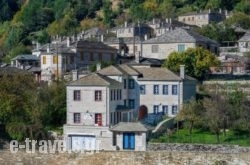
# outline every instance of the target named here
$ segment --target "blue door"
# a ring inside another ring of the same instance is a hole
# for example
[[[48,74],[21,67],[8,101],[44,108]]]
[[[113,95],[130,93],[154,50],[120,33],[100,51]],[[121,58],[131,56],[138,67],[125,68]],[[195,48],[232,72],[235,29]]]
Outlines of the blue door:
[[[123,133],[123,149],[127,149],[134,150],[135,148],[135,133]]]

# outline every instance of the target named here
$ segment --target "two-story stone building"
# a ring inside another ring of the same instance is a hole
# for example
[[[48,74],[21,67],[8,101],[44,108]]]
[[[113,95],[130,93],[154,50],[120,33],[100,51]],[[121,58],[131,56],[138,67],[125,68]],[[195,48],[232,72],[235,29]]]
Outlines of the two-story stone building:
[[[196,86],[196,81],[192,78],[185,76],[184,66],[181,66],[180,76],[164,68],[137,65],[133,65],[121,64],[123,65],[110,66],[76,80],[67,85],[67,122],[64,126],[64,138],[67,143],[66,148],[70,150],[84,150],[95,149],[114,150],[119,148],[121,150],[146,150],[146,134],[147,130],[141,123],[132,123],[138,119],[138,113],[141,106],[147,109],[147,114],[154,114],[174,116],[179,112],[184,101],[186,101],[195,96]],[[135,127],[130,129],[128,125]]]

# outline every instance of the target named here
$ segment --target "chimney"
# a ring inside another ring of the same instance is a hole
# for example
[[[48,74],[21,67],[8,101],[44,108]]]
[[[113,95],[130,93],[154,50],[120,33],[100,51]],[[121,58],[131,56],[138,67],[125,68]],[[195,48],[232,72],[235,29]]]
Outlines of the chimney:
[[[101,69],[101,63],[97,63],[96,66],[96,71],[102,70]]]
[[[127,25],[127,21],[125,21],[124,26],[126,29]]]
[[[67,47],[71,46],[70,45],[70,39],[71,38],[67,37]]]
[[[148,38],[147,34],[144,35],[144,40],[146,41]]]
[[[135,61],[136,63],[140,63],[140,52],[136,51],[138,52],[135,52]]]
[[[76,70],[72,70],[72,80],[74,81],[78,80],[78,71]]]
[[[51,52],[50,51],[50,45],[48,43],[47,48],[47,53]]]
[[[166,22],[168,25],[169,20],[168,22],[168,18],[166,18]]]
[[[219,12],[221,15],[222,13],[222,9],[220,7]]]
[[[155,18],[153,18],[153,26],[155,23]]]
[[[172,19],[170,17],[169,22],[171,25],[172,23]]]
[[[211,13],[211,9],[209,7],[209,13]]]
[[[40,46],[39,42],[36,42],[36,48],[37,50],[41,47]]]
[[[101,38],[101,42],[104,42],[104,35],[102,33]]]
[[[185,79],[185,65],[180,65],[180,78]]]

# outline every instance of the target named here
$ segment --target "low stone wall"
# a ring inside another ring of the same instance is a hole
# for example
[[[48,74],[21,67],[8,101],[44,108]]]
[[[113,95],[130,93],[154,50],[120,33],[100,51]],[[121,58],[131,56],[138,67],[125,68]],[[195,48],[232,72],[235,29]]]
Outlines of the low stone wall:
[[[250,165],[250,152],[234,153],[206,152],[196,152],[158,151],[135,152],[131,151],[104,151],[97,153],[92,154],[88,153],[69,153],[41,154],[37,153],[31,154],[25,153],[24,151],[13,154],[8,151],[0,151],[0,164],[3,165],[190,165],[205,165],[213,165],[217,164],[224,165]]]
[[[170,151],[181,152],[207,152],[226,153],[249,153],[249,157],[250,155],[250,147],[242,147],[235,145],[214,145],[196,144],[183,144],[175,143],[177,144],[171,143],[149,143],[147,146],[147,150],[150,151],[167,151],[172,152]]]

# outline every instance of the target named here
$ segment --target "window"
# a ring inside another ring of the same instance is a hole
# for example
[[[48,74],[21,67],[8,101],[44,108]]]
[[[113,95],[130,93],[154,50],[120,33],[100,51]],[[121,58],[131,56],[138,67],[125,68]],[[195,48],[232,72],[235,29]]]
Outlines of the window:
[[[75,123],[80,123],[81,119],[81,117],[80,113],[74,113],[74,120],[73,118],[74,122]]]
[[[159,49],[159,45],[152,45],[151,50],[152,53],[158,53]]]
[[[98,90],[96,90],[95,93],[95,101],[101,101],[102,99],[102,91]]]
[[[164,95],[168,95],[168,85],[163,85],[163,90],[162,88],[163,92],[162,90],[163,94]]]
[[[154,105],[153,108],[154,114],[158,114],[159,110],[159,106],[158,105]]]
[[[120,97],[120,93],[118,88],[116,91],[117,93],[117,97],[116,95],[118,101]]]
[[[172,115],[176,115],[177,113],[177,105],[173,105],[175,106],[172,106]]]
[[[92,53],[90,53],[90,61],[94,61],[94,54]]]
[[[112,102],[113,98],[113,90],[110,90],[110,99]]]
[[[162,111],[164,115],[168,115],[168,106],[167,105],[163,105],[162,107]]]
[[[78,101],[81,100],[81,95],[80,90],[74,90],[73,95],[73,97],[74,101]]]
[[[153,93],[156,95],[160,94],[159,93],[159,85],[154,85],[153,88]]]
[[[127,83],[126,79],[124,79],[124,89],[126,89]]]
[[[120,101],[122,98],[122,91],[123,90],[119,89],[120,97]]]
[[[129,79],[129,89],[134,89],[134,79]]]
[[[44,65],[45,63],[46,65],[46,56],[43,56],[42,60]]]
[[[145,93],[146,95],[145,86],[145,85],[140,85],[140,94],[144,95]]]
[[[70,64],[73,64],[74,62],[74,56],[70,56]]]
[[[82,51],[80,54],[80,60],[83,61],[84,61],[84,53]]]
[[[127,101],[128,100],[124,99],[124,104],[125,108],[127,105]]]
[[[53,64],[57,64],[58,60],[58,56],[54,55],[56,56],[53,56]]]
[[[129,103],[128,107],[129,105],[129,108],[133,109],[135,107],[135,103],[134,99],[129,99],[128,105]]]
[[[177,95],[177,85],[172,85],[172,95]]]
[[[185,50],[185,45],[183,44],[179,44],[178,47],[178,52],[184,52]]]
[[[99,53],[98,55],[99,61],[102,61],[102,53]]]
[[[102,114],[100,113],[96,113],[95,116],[95,124],[99,126],[102,126]]]

